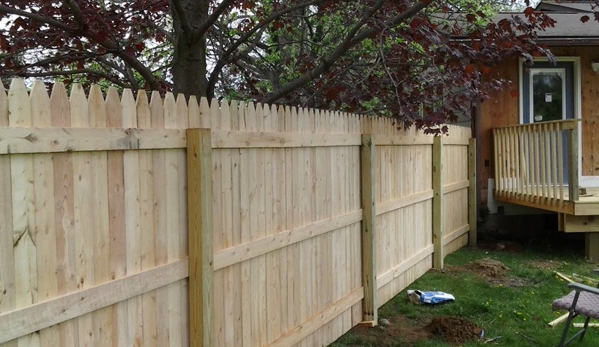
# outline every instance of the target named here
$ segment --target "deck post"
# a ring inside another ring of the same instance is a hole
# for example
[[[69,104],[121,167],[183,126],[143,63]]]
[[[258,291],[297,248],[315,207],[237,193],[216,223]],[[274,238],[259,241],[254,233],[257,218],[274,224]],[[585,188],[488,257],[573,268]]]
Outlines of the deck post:
[[[363,309],[363,324],[374,326],[378,324],[378,312],[377,295],[378,287],[377,283],[376,250],[376,205],[375,184],[376,150],[375,137],[371,134],[362,134],[361,157],[361,190],[363,215],[361,235],[362,245],[362,278],[364,290]]]
[[[188,221],[189,249],[189,300],[190,322],[190,346],[213,347],[212,331],[213,309],[213,250],[212,167],[211,129],[187,129],[187,136]]]
[[[589,232],[585,234],[585,257],[590,261],[595,262],[599,261],[599,233],[593,233]]]
[[[578,159],[579,155],[578,136],[578,129],[579,128],[575,127],[567,131],[567,139],[569,151],[568,162],[568,183],[569,201],[575,202],[579,200],[579,180]]]
[[[443,190],[442,173],[443,169],[442,160],[443,144],[441,136],[435,136],[433,144],[433,175],[432,179],[433,185],[433,242],[434,246],[433,265],[435,269],[442,269],[444,265],[444,249],[443,238],[444,234],[443,227]]]
[[[469,165],[468,169],[469,181],[469,186],[468,190],[469,196],[468,200],[469,212],[469,246],[477,246],[477,175],[476,170],[477,164],[476,157],[476,139],[472,137],[469,141],[468,151],[469,157]]]

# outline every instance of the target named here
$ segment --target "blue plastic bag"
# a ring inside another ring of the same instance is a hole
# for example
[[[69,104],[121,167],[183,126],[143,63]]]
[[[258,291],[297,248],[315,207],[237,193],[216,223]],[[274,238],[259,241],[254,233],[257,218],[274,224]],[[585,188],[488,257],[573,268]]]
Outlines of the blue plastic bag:
[[[418,304],[437,304],[444,303],[452,301],[455,301],[455,297],[451,294],[445,293],[446,292],[434,291],[424,292],[417,290],[408,290],[408,296],[411,302]]]

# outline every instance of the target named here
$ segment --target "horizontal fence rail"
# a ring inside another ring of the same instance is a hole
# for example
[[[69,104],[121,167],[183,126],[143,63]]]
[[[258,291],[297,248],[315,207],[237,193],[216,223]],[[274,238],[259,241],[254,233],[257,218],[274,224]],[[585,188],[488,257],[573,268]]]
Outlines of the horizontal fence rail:
[[[493,130],[494,138],[495,176],[496,181],[495,193],[498,198],[535,204],[557,210],[565,209],[566,202],[578,201],[578,120],[573,120],[557,121],[497,128]]]
[[[283,106],[177,97],[172,94],[118,92],[111,87],[105,96],[97,85],[87,91],[75,84],[69,94],[62,83],[55,83],[50,94],[39,80],[29,90],[21,80],[15,79],[7,92],[0,84],[0,195],[5,200],[0,206],[0,347],[77,346],[308,346],[329,344],[358,323],[377,324],[378,308],[434,266],[442,268],[444,257],[468,243],[476,243],[475,144],[469,129],[449,126],[449,134],[436,138],[412,129],[396,129],[390,119]]]

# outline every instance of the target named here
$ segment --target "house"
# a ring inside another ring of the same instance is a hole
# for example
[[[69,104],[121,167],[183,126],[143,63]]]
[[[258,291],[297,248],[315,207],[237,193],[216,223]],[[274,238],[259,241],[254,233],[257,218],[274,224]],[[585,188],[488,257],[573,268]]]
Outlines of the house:
[[[482,104],[475,118],[475,130],[479,142],[478,163],[480,198],[493,213],[499,205],[510,212],[531,213],[523,207],[558,214],[559,230],[567,232],[585,232],[586,256],[590,259],[599,260],[599,48],[599,22],[594,20],[593,7],[589,2],[562,2],[543,1],[537,5],[536,10],[551,12],[550,16],[557,21],[555,27],[538,33],[540,43],[545,44],[557,58],[557,64],[553,65],[545,58],[536,59],[533,66],[525,66],[523,62],[517,59],[505,61],[497,67],[498,74],[513,82],[512,88],[493,94],[490,99]],[[591,19],[585,22],[580,19],[587,14]]]

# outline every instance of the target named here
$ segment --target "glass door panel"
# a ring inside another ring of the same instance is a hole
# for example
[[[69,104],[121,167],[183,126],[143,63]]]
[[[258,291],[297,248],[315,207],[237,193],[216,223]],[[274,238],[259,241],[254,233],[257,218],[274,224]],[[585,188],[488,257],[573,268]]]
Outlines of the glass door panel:
[[[533,117],[534,122],[552,121],[565,119],[566,108],[565,99],[565,69],[531,69],[530,76],[530,98],[531,102],[530,105],[531,109],[530,113]]]

